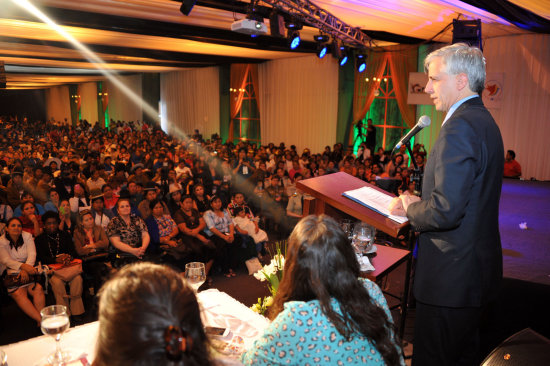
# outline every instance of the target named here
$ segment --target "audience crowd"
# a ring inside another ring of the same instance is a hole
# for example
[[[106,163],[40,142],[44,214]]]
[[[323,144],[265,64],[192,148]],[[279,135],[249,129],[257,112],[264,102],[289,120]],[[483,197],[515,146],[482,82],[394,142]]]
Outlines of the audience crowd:
[[[83,287],[97,292],[110,273],[129,263],[145,260],[168,264],[182,272],[187,261],[205,262],[207,272],[217,271],[228,277],[235,276],[235,269],[252,257],[263,259],[265,242],[288,236],[301,217],[304,195],[295,185],[299,180],[342,171],[370,183],[389,180],[395,183],[395,193],[414,191],[408,154],[403,150],[392,158],[381,148],[374,154],[363,144],[355,156],[340,143],[314,154],[308,148],[299,153],[295,146],[275,145],[260,146],[246,141],[224,144],[217,134],[205,140],[198,132],[184,139],[177,139],[146,123],[112,121],[108,129],[82,121],[76,127],[53,121],[39,124],[3,119],[0,123],[0,229],[3,235],[0,241],[0,271],[32,273],[37,264],[62,263],[77,258],[82,259],[83,273],[70,281],[50,280],[57,302],[67,303],[66,284],[70,284],[70,307],[75,317],[84,312],[80,299]],[[16,291],[27,314],[36,319],[37,313],[27,296],[40,298],[42,289],[34,285],[32,292]],[[425,154],[422,145],[414,145],[413,158],[423,169]],[[18,218],[11,233],[4,229],[12,217]],[[28,255],[17,252],[22,247]]]

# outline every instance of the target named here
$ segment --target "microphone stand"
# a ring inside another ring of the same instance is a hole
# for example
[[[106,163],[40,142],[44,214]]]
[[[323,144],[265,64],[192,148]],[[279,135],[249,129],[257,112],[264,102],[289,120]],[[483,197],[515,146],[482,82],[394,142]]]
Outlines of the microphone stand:
[[[414,167],[413,171],[411,175],[411,179],[415,184],[415,193],[420,197],[421,197],[422,191],[422,187],[423,173],[420,169],[415,159],[410,145],[410,141],[405,144],[410,155]]]

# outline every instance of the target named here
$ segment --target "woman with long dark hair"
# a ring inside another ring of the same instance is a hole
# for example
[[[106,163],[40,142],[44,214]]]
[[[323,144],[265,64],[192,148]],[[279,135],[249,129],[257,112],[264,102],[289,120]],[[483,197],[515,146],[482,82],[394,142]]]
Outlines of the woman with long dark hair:
[[[331,364],[404,365],[387,304],[379,287],[369,280],[360,278],[360,268],[353,249],[343,232],[335,220],[325,215],[304,217],[297,225],[290,236],[286,256],[285,271],[269,314],[273,320],[264,333],[243,356],[242,361],[246,365],[269,364],[301,365],[308,364]]]
[[[38,274],[37,270],[34,266],[36,258],[36,250],[34,240],[31,234],[22,230],[22,224],[19,218],[12,217],[7,223],[4,235],[0,236],[0,275],[6,268],[8,274],[12,274],[19,273],[19,276],[25,284],[18,287],[9,288],[8,292],[23,312],[33,319],[39,324],[41,319],[40,312],[45,305],[45,298],[42,286],[34,281],[29,282],[29,276]],[[28,298],[32,296],[32,301]]]
[[[208,342],[200,317],[199,307],[194,293],[178,273],[168,267],[149,263],[139,263],[125,267],[106,283],[100,292],[99,313],[99,331],[96,355],[94,361],[94,366],[163,365],[172,365],[207,366],[212,364],[207,346]]]

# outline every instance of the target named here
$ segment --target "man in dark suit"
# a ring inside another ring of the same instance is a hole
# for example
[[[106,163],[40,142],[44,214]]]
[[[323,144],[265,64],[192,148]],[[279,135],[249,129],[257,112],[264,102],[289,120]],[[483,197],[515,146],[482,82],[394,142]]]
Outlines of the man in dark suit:
[[[438,110],[447,112],[438,138],[433,146],[425,168],[421,201],[411,203],[405,198],[400,199],[414,230],[420,232],[414,290],[417,302],[413,354],[413,365],[479,365],[479,324],[484,307],[494,296],[502,276],[502,253],[498,223],[499,203],[501,191],[504,149],[499,128],[483,104],[480,95],[484,87],[485,75],[485,60],[480,50],[463,44],[455,44],[432,52],[426,59],[425,65],[429,78],[425,91],[429,94]]]

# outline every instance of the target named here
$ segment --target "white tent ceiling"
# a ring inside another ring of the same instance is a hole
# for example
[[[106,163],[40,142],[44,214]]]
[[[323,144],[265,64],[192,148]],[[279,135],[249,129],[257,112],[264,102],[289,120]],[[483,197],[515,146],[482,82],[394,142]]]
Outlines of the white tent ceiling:
[[[248,37],[228,31],[234,20],[244,18],[244,14],[200,5],[209,1],[198,1],[188,17],[180,13],[181,2],[168,0],[35,0],[30,2],[52,17],[68,34],[92,48],[106,63],[106,68],[123,73],[146,72],[159,72],[234,62],[249,62],[303,56],[302,51],[292,52],[281,46],[283,39],[275,46],[265,46],[268,38],[259,37],[255,45]],[[37,88],[99,78],[99,75],[89,75],[96,67],[65,41],[62,36],[15,4],[26,3],[21,0],[3,0],[0,16],[0,60],[5,62],[8,88]],[[490,13],[457,0],[331,0],[315,0],[315,4],[328,11],[350,25],[369,31],[381,31],[426,40],[433,40],[450,43],[452,36],[452,27],[441,33],[454,19],[481,19],[483,38],[498,37],[527,32]],[[550,0],[509,0],[511,2],[550,20]],[[305,27],[301,38],[308,40],[317,33],[316,29]],[[384,46],[389,42],[374,40],[373,46]],[[311,46],[304,51],[312,52]]]

